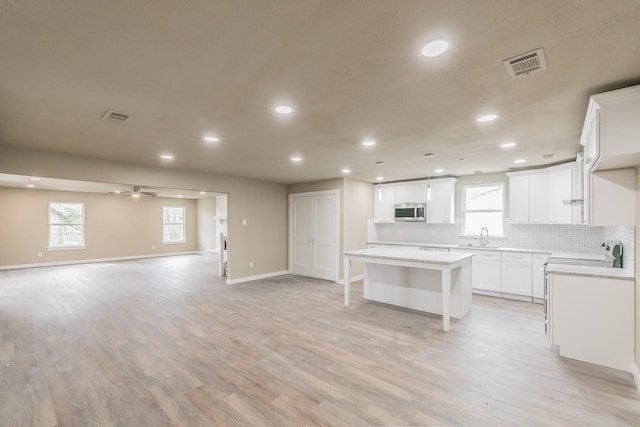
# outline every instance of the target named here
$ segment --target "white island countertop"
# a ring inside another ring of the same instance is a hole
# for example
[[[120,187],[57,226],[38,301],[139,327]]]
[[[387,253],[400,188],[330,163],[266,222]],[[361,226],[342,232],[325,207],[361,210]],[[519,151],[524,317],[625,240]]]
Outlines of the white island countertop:
[[[449,331],[452,308],[452,288],[454,303],[454,315],[459,319],[469,311],[471,303],[471,269],[473,253],[463,252],[443,252],[425,251],[413,248],[378,247],[344,252],[344,271],[345,277],[344,286],[345,306],[350,306],[350,290],[351,286],[350,265],[353,260],[365,263],[364,292],[365,297],[376,301],[443,315],[443,331]],[[431,286],[431,289],[420,289],[420,284],[415,281],[425,281],[424,286]],[[427,270],[435,270],[436,275],[418,273]],[[415,275],[407,273],[405,269],[416,269]],[[456,271],[452,283],[452,270]],[[434,287],[439,288],[435,292]]]
[[[470,253],[460,252],[448,252],[426,251],[410,248],[393,248],[378,247],[372,248],[344,252],[345,257],[352,258],[368,258],[382,260],[402,261],[432,264],[445,264],[443,265],[455,264],[474,255]]]

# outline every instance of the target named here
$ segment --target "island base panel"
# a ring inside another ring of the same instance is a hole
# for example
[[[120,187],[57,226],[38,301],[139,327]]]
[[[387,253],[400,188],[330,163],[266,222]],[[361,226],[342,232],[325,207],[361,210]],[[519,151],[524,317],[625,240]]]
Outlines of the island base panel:
[[[364,274],[364,298],[370,300],[441,315],[443,314],[442,284],[442,272],[438,270],[410,268],[399,266],[366,263]],[[460,267],[451,270],[451,317],[460,319],[469,311],[471,303],[471,280],[469,268]]]

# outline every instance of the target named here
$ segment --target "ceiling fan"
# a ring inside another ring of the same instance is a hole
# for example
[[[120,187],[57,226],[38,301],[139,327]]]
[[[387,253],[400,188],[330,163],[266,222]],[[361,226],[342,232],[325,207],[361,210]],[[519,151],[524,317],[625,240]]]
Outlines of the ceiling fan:
[[[113,191],[109,193],[112,194],[130,195],[134,198],[138,198],[142,195],[146,196],[150,196],[154,197],[157,196],[157,192],[144,191],[140,191],[142,187],[136,186],[132,186],[130,191]]]

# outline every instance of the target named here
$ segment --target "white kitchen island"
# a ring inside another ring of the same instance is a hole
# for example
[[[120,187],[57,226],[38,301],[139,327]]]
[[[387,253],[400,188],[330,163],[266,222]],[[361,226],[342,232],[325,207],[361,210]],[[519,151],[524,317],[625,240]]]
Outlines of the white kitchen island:
[[[443,319],[443,330],[450,331],[450,317],[461,318],[469,311],[471,305],[472,253],[427,251],[412,249],[378,247],[344,252],[344,272],[345,276],[344,287],[345,306],[349,306],[351,281],[350,274],[351,261],[364,262],[364,298],[370,300],[442,315]]]

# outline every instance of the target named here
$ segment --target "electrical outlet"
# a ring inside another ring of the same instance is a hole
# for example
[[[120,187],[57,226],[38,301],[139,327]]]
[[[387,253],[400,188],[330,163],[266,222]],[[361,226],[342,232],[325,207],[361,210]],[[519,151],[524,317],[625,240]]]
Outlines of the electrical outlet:
[[[253,268],[254,267],[253,262],[250,262],[249,265],[250,268]]]
[[[42,252],[38,252],[38,257],[42,257],[43,255],[43,253]]]

